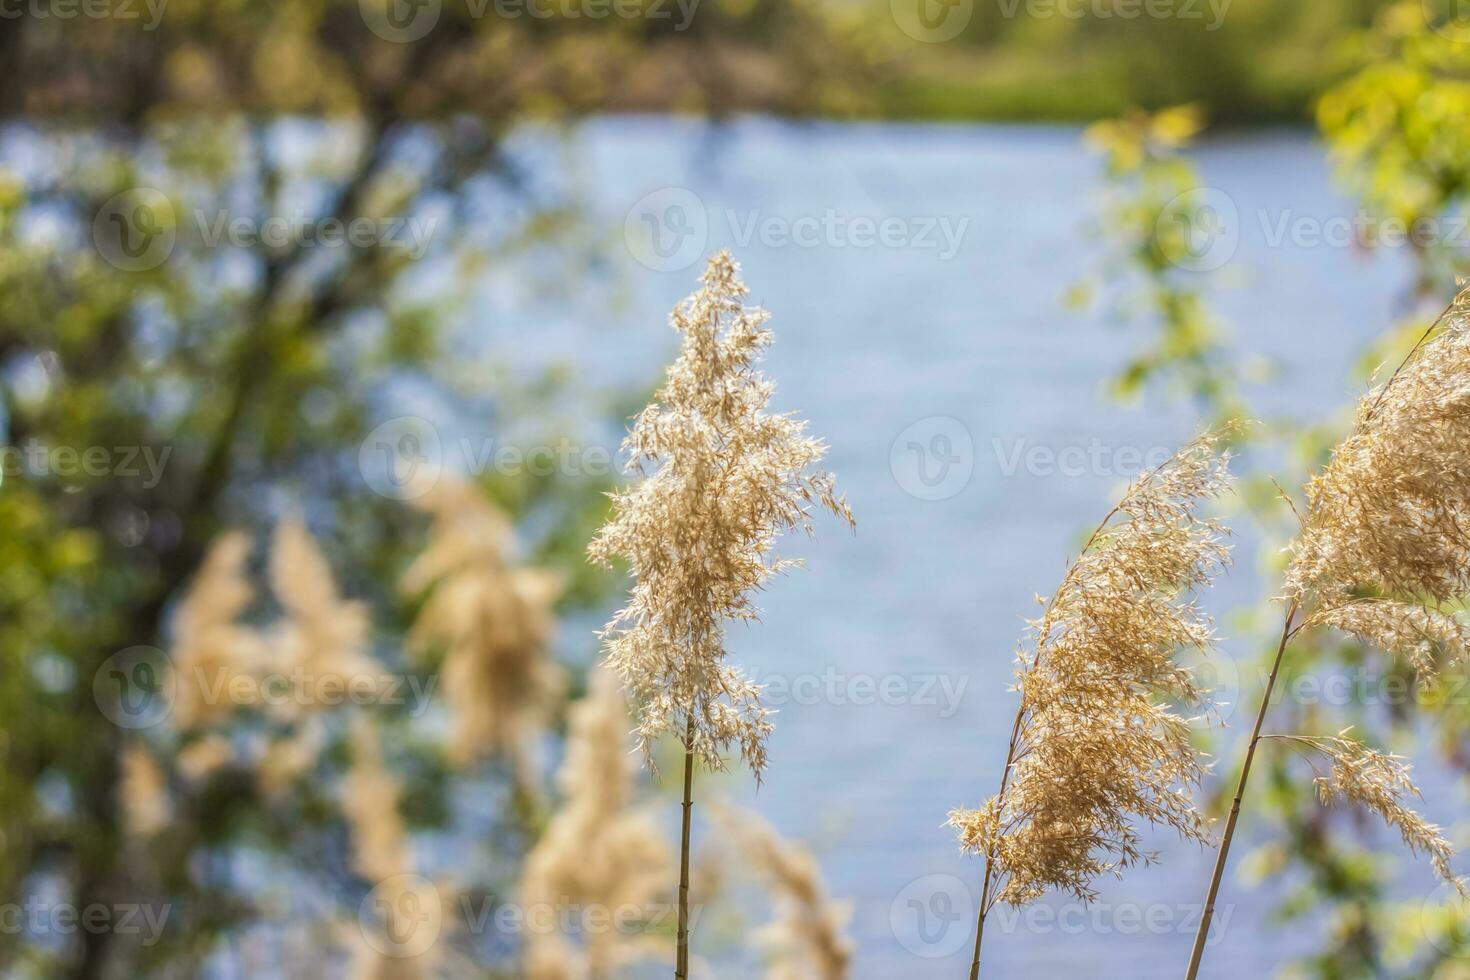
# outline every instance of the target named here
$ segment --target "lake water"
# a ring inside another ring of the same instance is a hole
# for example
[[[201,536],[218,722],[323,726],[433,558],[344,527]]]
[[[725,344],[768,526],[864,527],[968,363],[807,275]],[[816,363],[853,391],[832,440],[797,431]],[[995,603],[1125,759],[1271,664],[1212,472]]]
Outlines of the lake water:
[[[958,853],[945,813],[994,792],[1013,716],[1012,657],[1035,594],[1052,590],[1084,532],[1106,511],[1139,457],[1190,438],[1201,422],[1191,405],[1111,403],[1102,388],[1143,334],[1063,307],[1062,292],[1096,265],[1099,244],[1083,230],[1100,192],[1100,165],[1072,128],[735,123],[719,130],[672,120],[618,119],[587,124],[572,137],[566,182],[606,235],[593,246],[614,289],[555,296],[533,290],[514,264],[487,283],[475,311],[474,330],[524,363],[571,359],[596,392],[654,382],[676,345],[666,312],[696,285],[698,256],[723,246],[736,252],[755,301],[772,311],[776,342],[765,366],[778,384],[776,407],[799,411],[831,446],[829,461],[860,523],[855,536],[824,519],[814,541],[787,542],[809,565],[770,586],[761,625],[731,631],[732,659],[792,691],[780,706],[766,783],[757,793],[746,776],[721,779],[720,792],[757,808],[784,834],[813,844],[833,893],[852,900],[858,978],[964,976],[980,865]],[[1361,388],[1354,360],[1403,310],[1407,265],[1402,255],[1271,240],[1280,220],[1350,218],[1356,206],[1334,190],[1322,149],[1305,133],[1285,132],[1212,140],[1197,152],[1205,175],[1238,209],[1239,248],[1219,272],[1214,301],[1240,349],[1278,362],[1277,382],[1249,393],[1263,412],[1319,419],[1344,411]],[[1103,885],[1099,908],[1085,914],[1054,900],[1058,917],[997,918],[986,939],[990,976],[1177,978],[1186,961],[1210,856],[1160,836],[1163,864]],[[1232,875],[1223,896],[1226,929],[1203,971],[1207,977],[1264,976],[1313,941],[1270,922],[1268,892],[1249,891]],[[1206,602],[1219,621],[1270,594],[1248,534],[1237,547],[1237,566]],[[713,937],[705,947],[719,976],[751,976],[751,955]],[[1223,629],[1227,654],[1241,666],[1254,662],[1258,642]],[[1034,446],[1063,456],[1051,465],[1012,462]],[[1433,890],[1427,869],[1413,868],[1409,895]],[[638,245],[650,226],[662,235],[659,252]],[[584,654],[591,644],[574,635],[565,643]],[[1452,821],[1457,805],[1428,807]],[[1081,452],[1104,461],[1074,468]],[[606,408],[589,396],[588,415]]]

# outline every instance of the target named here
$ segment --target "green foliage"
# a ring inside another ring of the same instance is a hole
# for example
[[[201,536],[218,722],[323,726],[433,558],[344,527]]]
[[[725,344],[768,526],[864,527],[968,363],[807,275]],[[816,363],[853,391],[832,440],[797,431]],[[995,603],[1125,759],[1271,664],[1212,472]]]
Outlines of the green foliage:
[[[1465,214],[1470,187],[1470,57],[1470,37],[1459,36],[1453,27],[1432,24],[1419,0],[1405,0],[1385,10],[1374,29],[1355,39],[1354,48],[1361,69],[1322,96],[1317,109],[1318,123],[1345,182],[1376,217],[1393,219],[1411,232],[1408,239],[1421,266],[1416,288],[1420,293],[1442,295],[1466,267],[1464,235],[1448,235],[1453,217]]]

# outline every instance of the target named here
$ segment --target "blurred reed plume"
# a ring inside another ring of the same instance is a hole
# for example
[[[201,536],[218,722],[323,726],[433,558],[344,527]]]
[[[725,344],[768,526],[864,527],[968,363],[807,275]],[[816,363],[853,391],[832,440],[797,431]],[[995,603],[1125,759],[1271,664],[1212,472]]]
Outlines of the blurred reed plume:
[[[592,674],[588,694],[571,707],[566,758],[557,778],[564,800],[526,860],[520,889],[521,903],[528,912],[523,968],[529,980],[607,980],[622,964],[663,950],[655,935],[621,928],[587,930],[582,948],[576,949],[555,929],[560,917],[544,914],[559,908],[613,913],[636,907],[650,914],[668,907],[672,855],[655,822],[633,806],[633,779],[636,765],[628,749],[628,712],[616,677],[601,669]]]
[[[167,827],[172,815],[172,804],[168,794],[167,776],[147,746],[139,741],[129,742],[121,756],[122,777],[119,785],[120,807],[128,834],[136,838],[147,839]]]
[[[771,826],[754,813],[721,807],[716,813],[729,838],[735,843],[744,865],[762,880],[774,899],[776,918],[756,934],[773,955],[766,975],[769,980],[845,980],[850,974],[854,944],[845,931],[852,912],[847,902],[836,902],[829,896],[817,860],[807,848],[781,838]]]
[[[180,731],[199,733],[179,753],[178,762],[183,775],[198,779],[235,760],[234,748],[218,731],[239,708],[263,710],[288,729],[272,733],[253,761],[253,774],[267,796],[279,795],[315,763],[325,742],[321,710],[341,704],[349,690],[372,690],[383,681],[383,671],[368,652],[370,620],[365,604],[342,598],[327,560],[307,529],[294,517],[278,523],[272,541],[269,571],[271,590],[285,615],[265,628],[241,622],[257,595],[248,575],[250,540],[241,532],[227,532],[212,544],[176,615],[171,656],[175,681],[174,721]],[[268,704],[260,703],[261,683],[269,675],[286,683],[273,685],[276,696]]]
[[[352,833],[352,869],[373,887],[372,911],[377,915],[383,936],[376,942],[368,942],[362,917],[345,929],[352,951],[352,977],[356,980],[418,980],[434,976],[442,955],[437,933],[444,919],[440,890],[414,873],[404,820],[400,812],[401,784],[384,766],[378,729],[365,714],[354,714],[350,726],[351,764],[342,786],[342,809]]]
[[[811,530],[811,508],[821,506],[853,525],[845,500],[836,496],[832,475],[814,470],[826,453],[824,443],[805,434],[805,422],[765,411],[775,387],[753,367],[772,340],[766,311],[741,304],[748,292],[728,252],[710,258],[698,291],[673,309],[670,325],[682,335],[680,351],[651,404],[638,415],[622,448],[629,454],[628,471],[646,475],[642,481],[613,495],[614,515],[591,542],[588,555],[599,564],[626,559],[635,581],[628,603],[603,631],[607,664],[629,692],[639,744],[648,760],[653,742],[668,733],[680,738],[685,749],[679,940],[676,949],[676,977],[688,977],[687,912],[689,829],[694,759],[713,770],[724,768],[723,753],[734,745],[758,780],[766,764],[765,741],[772,727],[757,686],[725,660],[724,621],[757,619],[751,593],[793,563],[774,557],[774,541],[783,530]]]
[[[427,546],[402,577],[401,588],[410,595],[428,594],[409,635],[409,649],[422,658],[441,647],[445,651],[439,677],[453,719],[449,745],[450,760],[461,767],[489,754],[510,761],[522,789],[529,793],[536,783],[533,747],[563,702],[565,686],[564,672],[552,657],[550,647],[555,624],[553,605],[562,588],[554,573],[509,564],[514,535],[508,518],[472,483],[446,476],[412,503],[433,517]]]
[[[272,590],[285,615],[269,636],[275,670],[301,678],[306,687],[283,708],[287,719],[337,704],[351,686],[378,681],[383,673],[367,652],[371,627],[369,611],[364,603],[342,598],[328,562],[308,530],[297,518],[289,517],[278,522],[273,538],[269,570]]]
[[[1204,842],[1209,826],[1190,796],[1207,768],[1191,740],[1192,720],[1176,708],[1201,709],[1207,694],[1175,656],[1184,647],[1208,651],[1214,644],[1211,625],[1197,610],[1192,599],[1228,561],[1224,527],[1199,515],[1200,505],[1224,492],[1228,484],[1227,460],[1221,444],[1234,430],[1227,427],[1196,439],[1157,469],[1136,480],[1091,537],[1032,627],[1034,642],[1019,655],[1018,685],[1020,700],[999,793],[978,809],[951,812],[963,849],[985,856],[985,869],[971,978],[978,977],[985,918],[997,902],[1023,906],[1053,888],[1068,892],[1084,903],[1094,899],[1093,879],[1155,858],[1141,846],[1138,822],[1173,827],[1183,838]]]
[[[1437,872],[1464,895],[1467,887],[1450,869],[1451,848],[1439,829],[1405,806],[1404,799],[1419,795],[1405,764],[1343,735],[1327,739],[1304,734],[1262,735],[1265,718],[1289,643],[1305,629],[1327,626],[1345,632],[1431,675],[1449,664],[1464,664],[1470,631],[1459,612],[1470,597],[1470,336],[1470,289],[1465,289],[1435,320],[1387,381],[1369,390],[1359,401],[1353,429],[1307,488],[1306,509],[1285,577],[1285,618],[1273,666],[1259,707],[1210,885],[1187,976],[1197,975],[1255,754],[1262,739],[1279,737],[1329,756],[1332,770],[1316,782],[1323,803],[1339,799],[1365,807],[1399,830],[1410,850],[1428,853]]]
[[[171,656],[176,684],[172,718],[181,731],[204,727],[225,720],[234,708],[229,701],[211,695],[214,690],[227,690],[234,677],[254,675],[264,663],[268,646],[259,632],[237,621],[254,600],[255,592],[246,572],[251,542],[242,532],[230,532],[219,537],[212,545],[174,617]]]
[[[350,729],[351,765],[344,780],[342,808],[353,833],[353,866],[358,875],[370,882],[378,882],[409,870],[405,828],[399,809],[401,787],[397,779],[384,768],[377,729],[365,715],[352,717]]]

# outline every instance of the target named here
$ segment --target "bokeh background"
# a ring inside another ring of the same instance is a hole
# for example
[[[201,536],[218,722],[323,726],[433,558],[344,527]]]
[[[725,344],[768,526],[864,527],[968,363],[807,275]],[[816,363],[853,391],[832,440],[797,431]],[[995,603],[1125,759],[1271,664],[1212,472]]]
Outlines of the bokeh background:
[[[696,810],[697,976],[821,976],[776,928],[791,894],[741,847],[754,813],[815,861],[851,947],[850,977],[964,975],[980,872],[942,823],[993,792],[1013,715],[1012,658],[1027,618],[1129,479],[1215,421],[1250,416],[1225,517],[1236,529],[1235,568],[1204,600],[1226,641],[1211,663],[1218,709],[1198,737],[1218,761],[1207,803],[1221,813],[1275,616],[1271,601],[1293,520],[1271,480],[1293,492],[1332,447],[1373,370],[1405,349],[1453,294],[1470,246],[1470,11],[1428,0],[683,0],[0,0],[0,962],[11,977],[527,977],[532,856],[558,846],[603,889],[648,913],[618,936],[574,916],[549,929],[587,959],[570,977],[667,974],[669,881],[638,878],[659,862],[604,832],[616,810],[637,818],[639,847],[677,847],[677,780],[640,769],[630,740],[590,760],[567,750],[597,705],[597,637],[626,583],[583,557],[622,473],[618,442],[677,347],[666,317],[716,249],[729,248],[772,323],[775,406],[809,418],[859,522],[855,535],[830,520],[785,548],[808,562],[761,595],[762,623],[730,630],[731,655],[766,683],[777,724],[764,784],[737,770],[697,781],[727,816]],[[1373,821],[1316,805],[1308,761],[1279,753],[1256,785],[1203,975],[1460,980],[1470,976],[1468,911]],[[994,920],[986,968],[998,977],[1174,977],[1187,959],[1211,856],[1159,836],[1160,863],[1106,884],[1089,909],[1059,898]],[[1429,687],[1374,649],[1324,642],[1299,649],[1271,719],[1278,730],[1356,731],[1415,760],[1427,814],[1465,844],[1470,685]],[[321,678],[370,678],[361,694],[325,702]],[[244,686],[200,691],[190,667]],[[588,804],[594,771],[619,788]]]

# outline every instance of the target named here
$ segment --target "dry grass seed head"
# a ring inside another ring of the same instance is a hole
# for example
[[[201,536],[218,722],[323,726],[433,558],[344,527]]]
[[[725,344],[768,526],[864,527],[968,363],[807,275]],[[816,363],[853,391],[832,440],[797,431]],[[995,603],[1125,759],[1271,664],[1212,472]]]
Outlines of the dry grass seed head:
[[[1327,755],[1333,761],[1329,772],[1313,780],[1322,804],[1327,807],[1339,801],[1360,806],[1377,815],[1400,833],[1404,843],[1413,854],[1427,854],[1436,872],[1463,896],[1470,897],[1465,881],[1454,873],[1451,867],[1454,851],[1439,827],[1428,822],[1407,804],[1408,799],[1423,798],[1412,778],[1411,766],[1400,757],[1380,752],[1349,736],[1350,728],[1331,738],[1292,738]]]
[[[761,930],[760,937],[772,952],[767,980],[846,980],[850,973],[855,944],[845,932],[852,912],[848,903],[835,901],[829,896],[816,858],[805,846],[782,839],[770,825],[753,813],[721,807],[716,814],[749,868],[767,885],[775,900],[776,918]]]
[[[236,678],[254,676],[266,662],[268,646],[260,632],[240,624],[239,619],[256,595],[247,575],[250,541],[242,532],[229,532],[213,541],[173,620],[173,640],[171,655],[175,680],[174,722],[184,731],[221,723],[235,709],[231,701],[214,696],[210,692],[228,690]]]
[[[525,861],[520,890],[523,907],[536,913],[529,917],[525,968],[529,974],[553,976],[572,959],[584,959],[592,977],[607,977],[625,962],[664,950],[663,937],[622,929],[588,931],[583,953],[579,958],[555,929],[562,917],[544,914],[557,908],[617,910],[627,908],[651,909],[664,902],[673,864],[669,848],[655,822],[632,805],[636,764],[629,750],[627,709],[616,677],[599,670],[591,678],[589,693],[571,707],[566,758],[557,778],[565,798]]]
[[[1175,656],[1182,647],[1209,649],[1214,643],[1211,625],[1192,600],[1228,561],[1224,527],[1198,513],[1201,505],[1227,487],[1227,458],[1220,446],[1231,430],[1225,429],[1198,438],[1156,470],[1137,480],[1091,539],[1032,628],[1034,644],[1021,653],[1018,679],[1021,707],[1015,751],[1003,793],[974,810],[956,810],[949,815],[964,848],[988,856],[997,870],[997,900],[1019,906],[1057,888],[1085,901],[1092,899],[1094,878],[1154,858],[1142,848],[1139,823],[1171,827],[1187,840],[1206,841],[1209,826],[1190,796],[1207,769],[1191,739],[1192,719],[1178,713],[1178,708],[1201,710],[1207,694]]]
[[[564,699],[565,673],[552,657],[551,645],[555,623],[553,606],[561,590],[560,578],[550,572],[510,565],[514,537],[508,517],[470,483],[446,477],[414,503],[433,517],[427,547],[406,572],[400,585],[409,594],[429,593],[410,631],[409,649],[421,657],[439,646],[446,650],[440,676],[453,721],[448,751],[454,763],[465,766],[489,754],[508,758],[529,782],[536,739],[544,733]]]
[[[629,601],[603,632],[608,666],[622,679],[634,706],[637,734],[647,759],[651,743],[667,733],[685,739],[685,722],[693,716],[692,748],[708,768],[723,768],[722,753],[733,745],[758,778],[766,763],[765,743],[772,726],[758,687],[726,662],[723,622],[757,618],[751,594],[791,563],[774,556],[774,541],[784,530],[811,530],[811,509],[821,506],[851,524],[853,515],[835,492],[833,476],[815,469],[827,452],[823,443],[806,435],[804,422],[766,410],[774,386],[753,367],[771,341],[766,312],[741,303],[747,291],[728,252],[710,259],[698,291],[674,309],[670,322],[681,335],[681,350],[651,404],[639,414],[624,444],[631,472],[655,467],[641,482],[613,495],[614,516],[590,544],[590,558],[605,565],[620,557],[629,563],[635,582]]]
[[[1449,607],[1462,606],[1470,592],[1470,289],[1460,293],[1436,326],[1437,335],[1418,346],[1391,379],[1369,391],[1359,403],[1354,429],[1307,488],[1307,510],[1300,537],[1293,546],[1285,594],[1309,610],[1311,625],[1330,625],[1404,657],[1424,671],[1452,661],[1464,662],[1470,646],[1470,631]]]

